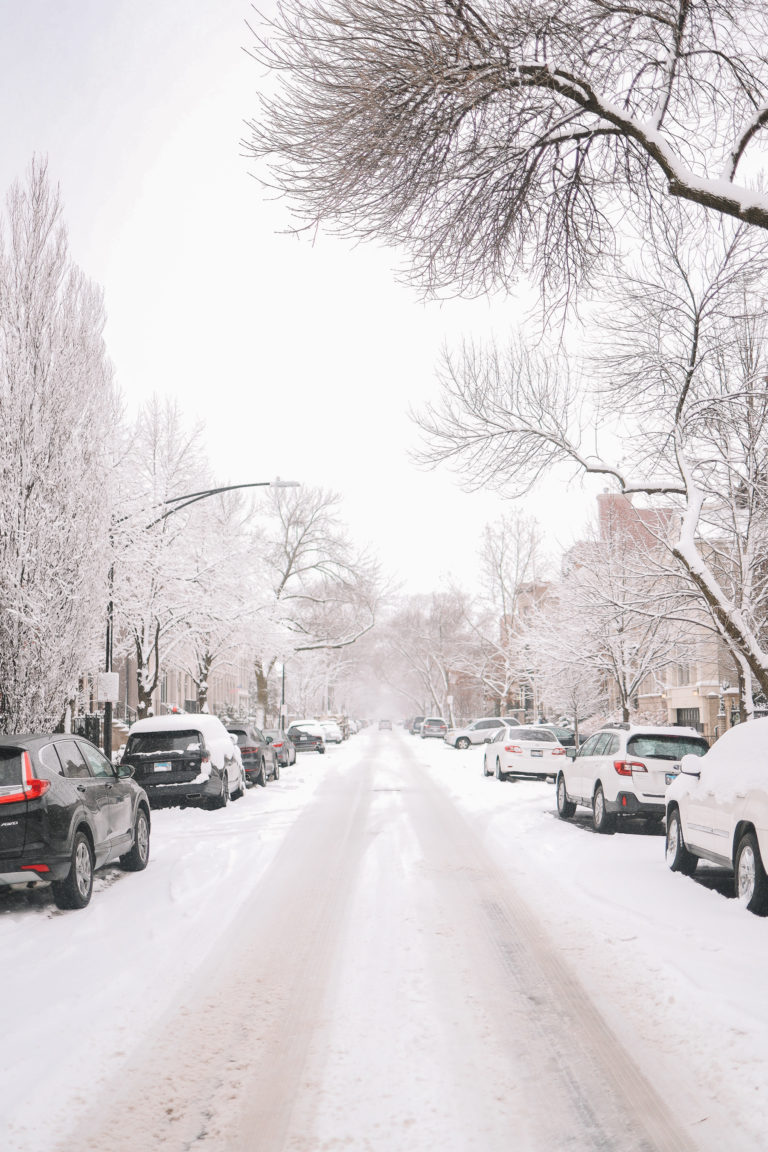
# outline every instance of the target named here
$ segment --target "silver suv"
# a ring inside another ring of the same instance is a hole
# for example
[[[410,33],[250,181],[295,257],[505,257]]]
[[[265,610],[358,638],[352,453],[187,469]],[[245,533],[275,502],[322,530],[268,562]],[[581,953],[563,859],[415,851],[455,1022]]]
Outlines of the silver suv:
[[[679,774],[681,757],[685,755],[703,756],[708,750],[708,742],[691,727],[655,727],[621,724],[605,727],[587,739],[575,755],[561,766],[556,782],[558,815],[564,819],[572,818],[578,804],[591,808],[594,829],[606,833],[615,831],[617,817],[638,816],[662,819],[665,813],[667,775]]]
[[[507,717],[503,718],[495,717],[477,719],[464,727],[448,729],[443,739],[455,748],[462,750],[474,745],[487,743],[495,737],[501,728],[519,726],[521,722],[515,718]]]

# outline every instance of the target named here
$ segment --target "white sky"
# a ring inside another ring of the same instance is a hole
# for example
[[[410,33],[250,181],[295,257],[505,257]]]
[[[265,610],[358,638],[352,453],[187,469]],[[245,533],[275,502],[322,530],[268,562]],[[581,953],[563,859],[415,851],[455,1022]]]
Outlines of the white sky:
[[[464,334],[504,336],[520,312],[513,301],[460,301],[426,305],[394,279],[396,255],[323,237],[315,245],[279,233],[290,222],[281,204],[265,201],[239,145],[255,107],[261,70],[243,50],[252,40],[245,23],[254,13],[242,0],[27,0],[24,5],[5,0],[0,48],[0,98],[3,107],[0,189],[24,176],[33,152],[48,155],[50,178],[60,183],[73,257],[106,290],[108,348],[130,411],[152,392],[178,397],[193,418],[204,418],[213,475],[221,484],[271,479],[275,474],[342,493],[343,513],[358,541],[371,541],[388,571],[402,578],[408,591],[428,591],[449,575],[471,584],[482,526],[503,508],[491,494],[463,494],[447,471],[422,472],[408,460],[417,435],[407,411],[435,393],[434,367],[442,346]],[[528,506],[561,544],[571,543],[592,510],[592,500],[552,482]]]

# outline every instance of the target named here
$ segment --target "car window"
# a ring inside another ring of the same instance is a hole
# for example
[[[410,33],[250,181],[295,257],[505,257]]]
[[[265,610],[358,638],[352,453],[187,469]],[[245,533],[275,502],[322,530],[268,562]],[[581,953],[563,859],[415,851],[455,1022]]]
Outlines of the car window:
[[[620,744],[620,739],[619,735],[614,733],[615,734],[610,734],[610,737],[600,754],[605,755],[615,755],[619,752]]]
[[[55,744],[47,744],[38,749],[37,754],[37,758],[40,764],[49,771],[61,775],[62,773],[62,765],[56,750]]]
[[[488,720],[479,721],[474,727],[478,730],[494,729],[502,726],[501,720],[490,719]]]
[[[609,732],[598,734],[598,738],[592,755],[598,756],[607,754],[613,740],[613,734]]]
[[[73,740],[62,740],[55,743],[62,765],[63,774],[69,778],[90,778],[91,773],[77,743]]]
[[[188,752],[199,752],[202,747],[202,737],[199,731],[193,730],[171,730],[169,731],[157,731],[141,732],[129,735],[126,748],[126,756],[147,755],[154,755],[160,753],[164,755],[181,755]]]
[[[20,751],[16,749],[5,748],[0,750],[0,787],[18,786],[22,780],[22,761]]]
[[[602,733],[596,733],[587,739],[587,740],[581,747],[578,754],[580,756],[590,756],[594,754],[595,748]]]
[[[231,728],[227,730],[229,735],[235,737],[238,745],[241,747],[245,746],[249,743],[248,734],[244,729],[237,729]]]
[[[678,761],[683,755],[690,754],[697,756],[703,756],[709,749],[706,739],[683,735],[679,736],[668,734],[639,734],[630,737],[627,747],[628,752],[635,756],[666,760]]]
[[[545,743],[547,742],[552,743],[556,742],[556,738],[552,732],[546,729],[538,728],[521,728],[515,731],[514,739]]]
[[[77,741],[78,747],[82,753],[90,769],[93,776],[103,778],[107,777],[112,778],[114,774],[112,767],[107,759],[94,747],[86,743]]]

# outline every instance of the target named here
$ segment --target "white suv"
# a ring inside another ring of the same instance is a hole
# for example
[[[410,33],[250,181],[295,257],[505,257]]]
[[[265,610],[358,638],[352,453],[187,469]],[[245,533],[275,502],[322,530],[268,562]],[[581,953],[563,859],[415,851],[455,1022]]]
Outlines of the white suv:
[[[500,728],[519,726],[521,722],[514,718],[508,717],[502,718],[495,717],[491,718],[480,718],[463,727],[449,729],[444,736],[444,741],[458,749],[466,749],[472,745],[477,745],[487,743],[496,736]]]
[[[768,861],[768,721],[759,719],[728,729],[702,759],[683,758],[679,775],[671,782],[667,796],[666,860],[671,869],[689,875],[693,873],[700,858],[734,871],[736,897],[748,910],[760,914],[768,914],[768,882],[763,861]]]
[[[587,739],[573,758],[565,761],[558,774],[556,784],[558,815],[564,819],[572,817],[578,804],[592,809],[594,830],[607,833],[615,830],[617,816],[640,816],[660,819],[665,815],[666,793],[666,776],[679,773],[683,755],[703,756],[708,750],[708,742],[692,728],[676,727],[654,727],[620,724],[605,727]]]

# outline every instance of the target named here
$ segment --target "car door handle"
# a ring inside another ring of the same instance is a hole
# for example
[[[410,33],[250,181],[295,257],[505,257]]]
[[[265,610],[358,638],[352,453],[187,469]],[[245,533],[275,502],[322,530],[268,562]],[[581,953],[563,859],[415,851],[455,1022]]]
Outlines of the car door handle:
[[[77,786],[77,790],[80,792],[85,793],[87,789],[85,785],[81,784]]]

